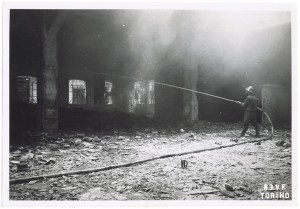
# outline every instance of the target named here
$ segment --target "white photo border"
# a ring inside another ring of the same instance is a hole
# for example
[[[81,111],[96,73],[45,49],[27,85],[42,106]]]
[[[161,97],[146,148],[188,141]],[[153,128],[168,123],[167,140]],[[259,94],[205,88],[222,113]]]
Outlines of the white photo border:
[[[2,206],[38,206],[42,207],[47,206],[79,207],[102,206],[141,206],[145,207],[170,206],[220,206],[218,205],[227,206],[237,205],[240,206],[270,206],[286,206],[295,205],[299,202],[298,193],[298,183],[297,174],[299,174],[297,165],[298,161],[297,149],[299,144],[297,141],[299,135],[299,131],[297,127],[299,117],[299,111],[297,107],[297,101],[299,101],[299,97],[297,94],[300,86],[298,78],[299,74],[297,70],[297,61],[298,57],[297,51],[299,43],[297,39],[297,4],[287,4],[217,4],[177,3],[174,4],[166,3],[83,3],[79,2],[71,3],[35,3],[3,3],[3,18],[2,57],[3,61],[2,70],[3,81],[2,90],[2,141]],[[269,201],[258,200],[242,201],[230,200],[192,201],[186,200],[164,201],[144,200],[146,201],[17,201],[9,200],[9,166],[9,75],[9,19],[10,9],[153,9],[196,10],[239,10],[241,9],[249,11],[254,10],[265,10],[280,11],[285,10],[291,12],[292,42],[292,144],[292,187],[293,199],[290,201],[279,201],[275,200]]]

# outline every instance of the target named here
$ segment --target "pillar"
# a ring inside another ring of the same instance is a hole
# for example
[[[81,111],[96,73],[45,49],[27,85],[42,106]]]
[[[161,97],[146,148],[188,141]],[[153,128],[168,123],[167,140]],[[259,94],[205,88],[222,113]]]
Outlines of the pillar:
[[[183,84],[184,88],[193,90],[197,90],[198,74],[198,66],[197,61],[199,58],[195,52],[198,50],[193,41],[196,37],[194,32],[192,23],[195,21],[194,16],[186,12],[182,12],[179,16],[180,20],[179,22],[180,32],[179,41],[182,45],[182,56],[184,60]],[[183,116],[185,123],[192,124],[198,121],[198,104],[197,95],[195,92],[187,91],[183,91]]]
[[[58,100],[57,96],[58,84],[58,80],[57,76],[58,74],[57,51],[57,34],[65,18],[65,12],[60,12],[56,17],[54,21],[48,30],[46,30],[44,25],[43,55],[43,67],[41,75],[42,83],[38,86],[41,88],[42,96],[41,107],[37,109],[39,109],[39,114],[41,114],[41,127],[43,131],[48,132],[52,132],[58,130]]]
[[[183,113],[185,122],[192,124],[198,121],[198,104],[197,95],[195,92],[185,91],[183,93],[183,106],[184,108]],[[184,72],[184,88],[190,89],[193,90],[197,90],[198,74],[198,73],[197,69],[193,68],[191,69],[186,69]]]

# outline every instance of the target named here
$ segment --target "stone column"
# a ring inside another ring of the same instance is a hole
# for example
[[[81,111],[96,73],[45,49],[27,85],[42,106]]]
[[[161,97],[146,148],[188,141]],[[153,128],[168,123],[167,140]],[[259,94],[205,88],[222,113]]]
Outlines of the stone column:
[[[43,56],[44,55],[43,59],[44,63],[41,77],[42,79],[41,87],[42,89],[42,107],[38,109],[40,109],[42,116],[42,127],[43,131],[50,132],[58,130],[58,112],[57,91],[58,81],[57,77],[58,73],[57,54],[57,34],[65,18],[66,12],[60,12],[56,17],[53,23],[47,32],[44,26]]]
[[[184,67],[183,72],[183,87],[189,89],[193,90],[197,90],[198,75],[197,60],[196,62],[197,57],[195,53],[195,48],[194,44],[195,34],[193,30],[193,26],[192,24],[195,20],[193,15],[184,11],[179,13],[179,18],[178,23],[180,31],[178,31],[179,35],[178,38],[179,46],[182,50],[182,55]],[[198,121],[198,108],[197,93],[183,90],[183,118],[186,123],[192,124]]]
[[[198,105],[197,94],[193,92],[188,91],[184,91],[183,94],[183,105],[184,109],[183,111],[184,119],[188,124],[192,124],[198,121]],[[198,74],[198,73],[197,69],[191,68],[193,69],[186,69],[184,72],[184,88],[195,90],[197,90]]]

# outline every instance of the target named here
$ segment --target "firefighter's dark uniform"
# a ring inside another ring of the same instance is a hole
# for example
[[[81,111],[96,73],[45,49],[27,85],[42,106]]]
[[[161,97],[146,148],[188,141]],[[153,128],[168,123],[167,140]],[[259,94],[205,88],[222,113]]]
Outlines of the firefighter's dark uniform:
[[[243,129],[241,135],[241,137],[243,137],[247,131],[250,123],[254,126],[256,133],[257,138],[259,135],[259,129],[258,125],[256,121],[256,110],[260,102],[258,98],[252,95],[248,95],[244,103],[241,104],[244,109],[245,113],[244,111]]]

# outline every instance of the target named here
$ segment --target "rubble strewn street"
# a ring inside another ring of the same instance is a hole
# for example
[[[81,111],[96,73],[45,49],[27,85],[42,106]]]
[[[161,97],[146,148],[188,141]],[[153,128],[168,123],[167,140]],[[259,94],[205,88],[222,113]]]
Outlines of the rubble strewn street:
[[[286,184],[286,192],[291,195],[291,132],[286,130],[276,130],[273,139],[259,143],[252,143],[216,150],[156,160],[138,165],[79,175],[69,175],[53,178],[46,178],[23,183],[10,185],[10,200],[16,200],[221,200],[225,199],[238,200],[261,200],[261,192],[266,192],[264,188],[265,184]],[[199,121],[194,127],[164,128],[138,128],[130,130],[125,130],[116,128],[109,131],[88,131],[84,132],[66,131],[51,135],[42,133],[30,135],[35,139],[32,144],[24,145],[11,145],[9,158],[10,168],[10,180],[20,178],[102,167],[127,163],[167,154],[183,152],[232,144],[239,142],[255,140],[250,132],[243,138],[237,139],[241,129],[241,124],[212,123]],[[181,168],[181,160],[187,160],[187,168]],[[270,133],[262,131],[263,138]]]

